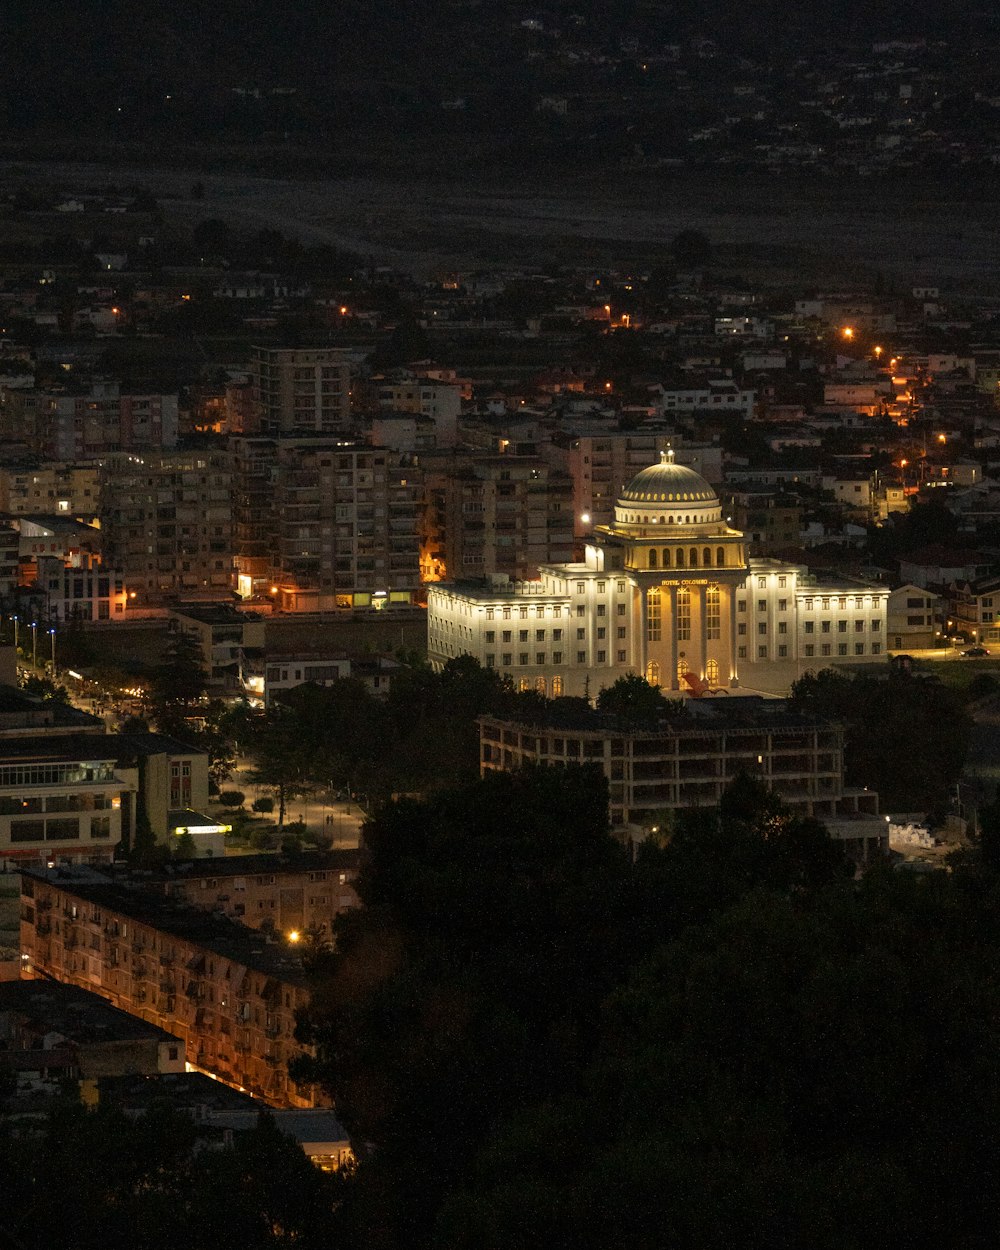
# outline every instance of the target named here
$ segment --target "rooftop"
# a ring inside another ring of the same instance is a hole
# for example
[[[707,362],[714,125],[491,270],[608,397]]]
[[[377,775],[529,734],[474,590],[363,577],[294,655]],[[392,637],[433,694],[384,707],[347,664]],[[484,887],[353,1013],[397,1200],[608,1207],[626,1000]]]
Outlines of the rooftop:
[[[251,930],[222,916],[178,902],[176,898],[159,891],[153,882],[137,873],[112,867],[102,870],[86,865],[65,865],[49,869],[22,869],[22,876],[45,882],[70,895],[150,926],[282,982],[304,986],[306,981],[301,962],[284,942],[268,939],[262,932]]]

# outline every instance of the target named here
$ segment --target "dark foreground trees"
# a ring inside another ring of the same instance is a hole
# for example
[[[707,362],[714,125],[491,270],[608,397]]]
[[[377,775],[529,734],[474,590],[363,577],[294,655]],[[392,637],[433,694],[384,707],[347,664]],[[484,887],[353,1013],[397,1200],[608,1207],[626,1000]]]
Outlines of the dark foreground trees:
[[[31,1250],[60,1246],[83,1250],[207,1250],[236,1245],[243,1250],[336,1250],[343,1245],[332,1223],[343,1181],[316,1170],[295,1142],[278,1132],[266,1117],[253,1131],[237,1134],[231,1148],[203,1140],[203,1132],[190,1117],[163,1106],[134,1119],[114,1110],[64,1109],[47,1120],[0,1117],[0,1154],[5,1200],[0,1217],[0,1244]]]
[[[358,887],[367,908],[341,921],[337,954],[317,962],[314,1008],[301,1033],[319,1052],[307,1075],[327,1082],[362,1157],[343,1215],[352,1235],[368,1246],[539,1244],[523,1228],[506,1244],[468,1214],[493,1199],[486,1190],[499,1180],[489,1164],[509,1131],[590,1097],[588,1083],[601,1060],[609,1007],[645,959],[758,888],[805,899],[844,880],[842,860],[820,827],[791,815],[751,781],[736,787],[722,811],[683,819],[670,847],[632,850],[609,837],[605,781],[597,769],[543,769],[489,776],[478,784],[422,803],[406,802],[385,809],[366,827],[370,854]],[[547,1217],[558,1222],[558,1203]]]

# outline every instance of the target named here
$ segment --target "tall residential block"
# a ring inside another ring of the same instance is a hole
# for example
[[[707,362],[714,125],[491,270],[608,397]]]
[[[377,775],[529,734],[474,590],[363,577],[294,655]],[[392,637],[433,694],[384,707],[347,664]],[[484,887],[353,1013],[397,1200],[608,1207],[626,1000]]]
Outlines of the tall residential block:
[[[348,434],[351,429],[350,389],[350,365],[348,352],[335,348],[292,348],[254,347],[251,361],[253,428],[246,433],[279,434]]]
[[[105,561],[124,576],[132,604],[157,604],[177,598],[217,598],[231,591],[233,568],[232,461],[230,452],[201,450],[167,455],[109,457],[102,466],[102,514]]]
[[[322,438],[236,439],[236,563],[239,593],[245,598],[267,594],[284,611],[324,611],[409,604],[415,600],[420,581],[417,519],[422,500],[422,476],[409,457],[383,448]]]

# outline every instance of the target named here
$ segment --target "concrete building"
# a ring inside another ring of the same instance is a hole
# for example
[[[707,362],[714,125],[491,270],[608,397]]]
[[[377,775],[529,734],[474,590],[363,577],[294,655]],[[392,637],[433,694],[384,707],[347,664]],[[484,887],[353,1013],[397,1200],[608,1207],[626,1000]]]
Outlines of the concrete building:
[[[185,1043],[159,1027],[111,1006],[106,1000],[84,988],[53,981],[23,980],[0,984],[0,1069],[24,1073],[44,1055],[39,1073],[52,1077],[56,1063],[60,1077],[87,1081],[129,1075],[179,1074],[185,1071]],[[35,900],[26,904],[24,917],[43,937],[52,924],[51,909],[39,909]]]
[[[264,648],[266,620],[261,614],[237,609],[231,602],[207,604],[180,604],[169,611],[170,626],[196,638],[201,650],[204,668],[209,684],[235,688],[239,687],[242,657],[246,650]]]
[[[156,842],[167,844],[179,828],[203,830],[194,837],[197,846],[222,853],[220,826],[199,814],[208,806],[208,755],[162,734],[104,734],[102,721],[63,704],[32,699],[12,687],[0,687],[0,863],[110,862],[119,846],[129,847],[145,826]]]
[[[541,565],[573,559],[573,504],[571,479],[536,456],[480,453],[460,453],[448,456],[426,455],[420,458],[425,477],[425,506],[421,519],[421,570],[424,580],[505,575],[516,580],[536,577]]]
[[[182,901],[185,905],[222,914],[250,928],[282,935],[310,933],[328,939],[335,916],[360,904],[354,889],[360,858],[359,850],[349,849],[320,853],[302,852],[293,857],[266,855],[229,856],[213,860],[193,860],[177,867],[176,871],[147,876],[149,888],[162,891],[164,897]]]
[[[7,390],[0,414],[0,441],[23,441],[31,453],[63,462],[93,460],[114,453],[173,449],[176,445],[178,429],[178,398],[176,394],[122,394],[118,382],[101,380],[80,394],[63,391]]]
[[[361,681],[376,695],[387,694],[394,676],[403,666],[386,656],[374,655],[352,656],[341,654],[300,652],[286,655],[244,655],[242,667],[243,692],[270,707],[285,692],[304,684],[327,686],[341,680],[351,678]]]
[[[888,850],[887,825],[878,816],[878,796],[873,791],[852,789],[844,785],[844,727],[791,712],[783,701],[744,697],[725,701],[721,698],[688,702],[686,716],[665,718],[657,728],[639,730],[592,711],[578,715],[569,724],[528,726],[490,716],[480,719],[481,771],[510,770],[529,764],[567,765],[591,763],[601,767],[609,783],[611,825],[620,832],[642,838],[667,819],[669,812],[701,806],[717,807],[725,788],[743,773],[758,778],[799,814],[820,817],[849,854],[861,861]]]
[[[422,473],[408,456],[382,448],[324,438],[286,438],[272,441],[254,440],[237,450],[237,589],[243,598],[264,595],[284,611],[296,612],[412,605],[420,583],[417,517],[422,497]]]
[[[123,617],[127,604],[127,592],[123,578],[119,572],[103,566],[91,556],[82,553],[69,562],[59,557],[40,557],[37,562],[37,586],[46,596],[48,621],[54,622],[114,620]]]
[[[233,577],[232,456],[226,451],[202,450],[165,455],[109,457],[102,466],[101,510],[105,560],[122,575],[129,591],[129,602],[138,606],[161,604],[173,599],[218,598],[231,590]]]
[[[288,1076],[288,1061],[303,1050],[294,1040],[297,1012],[308,1006],[309,994],[294,946],[285,941],[268,943],[263,936],[218,915],[187,907],[143,887],[142,877],[79,866],[22,871],[21,945],[24,977],[46,977],[97,992],[120,1009],[155,1025],[184,1042],[188,1062],[278,1107],[326,1105],[325,1095],[312,1087],[298,1087]]]
[[[734,527],[744,532],[750,556],[770,556],[779,551],[800,545],[802,528],[802,505],[797,497],[769,492],[740,491],[726,499],[726,511]]]
[[[820,581],[801,566],[748,558],[744,535],[726,524],[718,497],[703,477],[677,463],[665,452],[660,463],[643,470],[621,491],[612,526],[598,528],[582,562],[542,566],[538,580],[440,584],[428,587],[428,654],[438,668],[451,656],[471,653],[484,665],[507,673],[521,686],[554,695],[591,695],[628,673],[641,673],[652,683],[674,691],[704,682],[711,686],[745,685],[781,693],[807,668],[834,663],[856,663],[884,659],[886,589],[843,579]]]
[[[342,349],[325,347],[311,348],[281,348],[260,346],[252,349],[251,376],[254,429],[246,432],[276,435],[286,434],[349,435],[352,430],[350,390],[351,384],[349,354]]]
[[[458,440],[458,423],[461,410],[461,387],[458,383],[408,375],[401,377],[377,380],[377,406],[385,412],[419,414],[433,423],[435,445],[442,448],[455,446]]]
[[[89,521],[97,516],[99,507],[100,473],[97,464],[62,462],[48,463],[40,462],[25,466],[0,467],[0,512],[8,512],[18,516],[41,515],[46,514],[73,517]]]
[[[941,597],[911,583],[907,583],[890,591],[887,603],[887,643],[890,650],[905,651],[932,648],[941,636],[943,621],[941,615],[943,602]]]
[[[949,632],[962,635],[973,643],[987,645],[1000,643],[1000,576],[992,575],[972,580],[961,579],[952,584],[948,591],[948,610],[951,628]]]

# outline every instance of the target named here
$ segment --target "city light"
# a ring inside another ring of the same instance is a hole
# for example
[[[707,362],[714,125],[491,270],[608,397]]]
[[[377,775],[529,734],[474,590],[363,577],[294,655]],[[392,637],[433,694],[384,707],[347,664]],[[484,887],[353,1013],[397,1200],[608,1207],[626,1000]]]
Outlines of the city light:
[[[287,935],[288,941],[293,944],[300,942],[301,935],[299,931],[293,928]]]
[[[855,332],[853,328],[849,326],[845,326],[842,331],[843,337],[848,340],[853,339]]]

